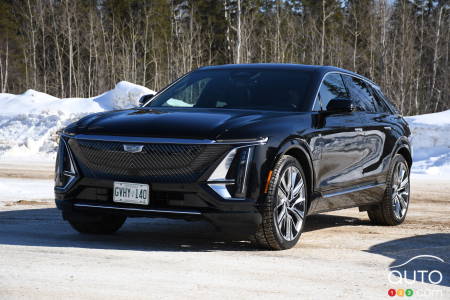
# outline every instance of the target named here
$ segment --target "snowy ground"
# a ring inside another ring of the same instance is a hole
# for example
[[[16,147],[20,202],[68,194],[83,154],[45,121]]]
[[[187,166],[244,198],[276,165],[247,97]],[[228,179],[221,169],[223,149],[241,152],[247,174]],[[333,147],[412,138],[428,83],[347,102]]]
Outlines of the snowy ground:
[[[6,203],[6,204],[22,200],[26,200],[41,201],[47,202],[48,200],[53,198],[53,190],[54,184],[53,180],[43,179],[36,179],[10,178],[0,178],[0,203]]]

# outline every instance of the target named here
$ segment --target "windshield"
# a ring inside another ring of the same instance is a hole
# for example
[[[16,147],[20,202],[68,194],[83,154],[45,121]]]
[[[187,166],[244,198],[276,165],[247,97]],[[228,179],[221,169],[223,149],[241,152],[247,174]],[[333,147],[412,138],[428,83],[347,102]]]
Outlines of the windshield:
[[[146,107],[164,107],[209,108],[244,109],[297,111],[301,108],[311,76],[309,72],[294,70],[231,69],[221,70],[203,70],[192,72],[158,95]]]

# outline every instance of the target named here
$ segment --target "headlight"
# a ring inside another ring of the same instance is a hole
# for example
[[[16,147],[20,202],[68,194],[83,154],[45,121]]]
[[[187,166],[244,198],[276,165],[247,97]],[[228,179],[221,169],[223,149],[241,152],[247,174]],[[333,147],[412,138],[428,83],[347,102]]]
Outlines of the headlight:
[[[77,170],[73,160],[72,156],[64,138],[61,137],[60,140],[57,155],[55,169],[55,187],[62,189],[67,189],[75,180],[77,176]]]
[[[208,185],[224,199],[233,200],[243,200],[246,196],[248,179],[250,166],[253,156],[254,146],[243,146],[231,150],[220,163],[208,179]]]

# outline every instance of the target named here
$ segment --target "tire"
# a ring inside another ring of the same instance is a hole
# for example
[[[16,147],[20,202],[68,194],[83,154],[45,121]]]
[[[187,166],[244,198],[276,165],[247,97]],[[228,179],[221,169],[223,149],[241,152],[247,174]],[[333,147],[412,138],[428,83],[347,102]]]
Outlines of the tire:
[[[391,226],[398,225],[404,222],[409,205],[410,195],[410,171],[407,162],[403,156],[397,153],[393,158],[386,182],[386,190],[382,201],[377,208],[368,211],[369,218],[373,224],[380,225],[386,225]]]
[[[85,234],[110,234],[114,233],[119,230],[126,220],[126,217],[122,216],[112,215],[105,215],[97,217],[95,221],[89,221],[71,220],[69,217],[68,221],[73,228],[79,232]]]
[[[273,171],[267,195],[261,208],[262,222],[258,228],[253,238],[257,245],[264,248],[272,250],[282,250],[291,248],[297,244],[303,230],[304,226],[307,209],[308,192],[306,178],[302,167],[296,159],[292,156],[284,155],[277,162]],[[290,184],[294,177],[294,185]]]

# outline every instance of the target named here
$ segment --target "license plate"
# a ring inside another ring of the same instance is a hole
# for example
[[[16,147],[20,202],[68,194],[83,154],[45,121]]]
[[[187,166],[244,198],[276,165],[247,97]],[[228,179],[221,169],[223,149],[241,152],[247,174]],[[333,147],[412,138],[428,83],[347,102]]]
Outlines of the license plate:
[[[114,182],[114,186],[113,199],[114,202],[123,203],[135,204],[144,205],[149,205],[149,185],[147,184],[132,183],[122,182]]]

